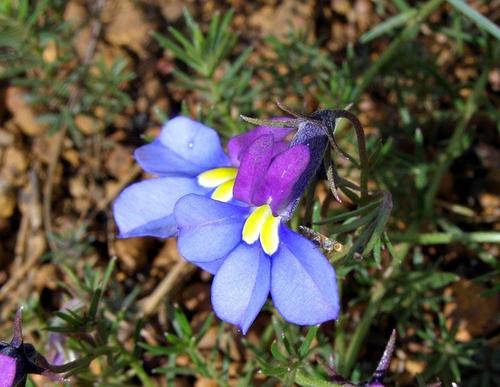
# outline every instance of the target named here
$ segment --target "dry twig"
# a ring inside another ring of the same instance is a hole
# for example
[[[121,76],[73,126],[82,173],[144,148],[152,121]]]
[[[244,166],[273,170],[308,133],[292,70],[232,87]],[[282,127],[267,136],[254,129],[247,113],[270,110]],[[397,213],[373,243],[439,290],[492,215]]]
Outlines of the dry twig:
[[[152,315],[156,310],[164,298],[167,297],[174,287],[176,285],[184,278],[195,270],[195,267],[183,259],[181,257],[180,259],[151,294],[138,302],[139,306],[145,316]]]

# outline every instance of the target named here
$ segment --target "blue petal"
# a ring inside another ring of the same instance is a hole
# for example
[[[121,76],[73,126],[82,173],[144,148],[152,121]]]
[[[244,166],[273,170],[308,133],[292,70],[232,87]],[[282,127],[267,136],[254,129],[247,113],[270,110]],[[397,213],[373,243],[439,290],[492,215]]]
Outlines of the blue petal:
[[[268,256],[263,252],[258,243],[251,245],[242,243],[227,257],[215,276],[212,287],[212,303],[216,314],[220,319],[239,326],[245,335],[264,304],[269,293],[270,283],[270,261]]]
[[[192,262],[209,262],[224,257],[241,242],[243,225],[248,212],[248,208],[218,201],[200,195],[187,195],[180,200],[175,207],[174,213],[179,227],[178,248],[182,256]]]
[[[155,139],[151,144],[144,145],[136,149],[134,153],[134,157],[144,170],[150,173],[165,177],[170,176],[195,176],[206,170],[205,167],[197,165],[183,158],[161,143],[159,139]]]
[[[226,257],[222,257],[224,258],[217,259],[209,262],[197,262],[191,261],[191,263],[197,266],[203,270],[212,274],[216,274],[218,270],[226,259]]]
[[[274,304],[285,320],[300,325],[313,325],[337,318],[339,313],[339,302],[335,271],[328,261],[310,241],[282,225],[280,235],[281,243],[279,249],[272,257],[271,282],[271,293]]]
[[[199,186],[194,178],[174,177],[161,178],[146,180],[132,185],[126,188],[118,197],[113,205],[113,213],[120,232],[120,237],[155,236],[155,237],[166,238],[175,235],[177,230],[177,226],[173,212],[174,207],[177,201],[184,196],[193,192],[202,194],[208,192],[207,189]]]
[[[162,176],[177,176],[182,175],[195,176],[206,170],[218,167],[230,165],[229,159],[225,154],[222,148],[216,131],[198,122],[185,117],[180,116],[170,120],[163,126],[159,138],[151,143],[138,148],[133,155],[145,171]]]
[[[161,144],[168,148],[181,158],[199,167],[201,171],[222,166],[231,165],[229,159],[225,154],[221,145],[219,137],[216,131],[198,122],[186,117],[179,116],[168,121],[163,127],[159,137]]]

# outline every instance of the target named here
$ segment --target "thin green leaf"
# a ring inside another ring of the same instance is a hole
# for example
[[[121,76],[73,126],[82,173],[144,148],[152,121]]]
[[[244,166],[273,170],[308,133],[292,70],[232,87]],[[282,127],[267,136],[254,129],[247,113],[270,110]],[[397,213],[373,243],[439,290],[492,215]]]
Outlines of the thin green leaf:
[[[299,356],[302,358],[306,356],[309,351],[312,342],[315,338],[319,329],[319,326],[313,326],[308,329],[308,330],[307,334],[303,342],[299,348]]]
[[[466,3],[462,0],[448,0],[449,3],[459,11],[469,18],[479,27],[485,30],[494,36],[495,38],[500,40],[500,28],[487,18]]]
[[[416,13],[416,9],[410,9],[406,11],[392,17],[377,25],[369,31],[364,34],[360,37],[360,42],[365,44],[375,39],[384,34],[386,34],[397,28],[405,25]]]
[[[349,219],[349,221],[339,226],[335,226],[334,230],[332,235],[338,235],[350,231],[358,229],[358,228],[371,222],[377,215],[378,211],[374,210],[361,217],[357,218]]]
[[[288,357],[281,353],[277,342],[276,341],[273,341],[272,345],[271,343],[271,352],[274,358],[279,361],[283,362],[287,362],[288,361]]]

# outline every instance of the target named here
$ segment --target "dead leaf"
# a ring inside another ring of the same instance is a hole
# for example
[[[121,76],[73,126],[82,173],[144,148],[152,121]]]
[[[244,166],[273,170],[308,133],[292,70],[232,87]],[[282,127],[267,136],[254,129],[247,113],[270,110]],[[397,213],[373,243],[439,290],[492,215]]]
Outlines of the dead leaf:
[[[75,198],[80,198],[85,197],[87,196],[89,192],[87,183],[84,176],[80,174],[78,174],[70,179],[69,182],[69,190],[71,195]]]
[[[58,56],[58,49],[56,41],[52,39],[47,42],[47,44],[44,49],[42,55],[43,58],[46,63],[52,63],[56,61]]]
[[[122,269],[130,274],[134,273],[143,268],[147,261],[147,252],[153,241],[147,238],[128,238],[126,239],[117,239],[115,242],[115,247],[118,258],[120,260]]]
[[[73,45],[80,59],[84,59],[87,48],[92,34],[90,25],[84,25],[84,24],[88,17],[87,10],[83,3],[73,0],[68,2],[65,9],[64,16],[65,22],[72,25],[77,31],[73,38]]]
[[[11,145],[14,141],[14,135],[6,130],[2,129],[0,129],[0,147],[5,147]]]
[[[68,148],[63,151],[62,156],[64,160],[71,164],[72,168],[77,168],[80,164],[80,155],[76,149],[72,148]]]
[[[500,68],[496,68],[492,69],[488,75],[488,79],[491,86],[494,92],[499,92],[500,90]]]
[[[98,120],[91,116],[82,114],[76,115],[75,121],[76,125],[83,134],[88,135],[94,134],[102,130],[104,125],[103,125],[102,121]]]
[[[218,384],[216,380],[200,377],[196,380],[195,385],[195,387],[218,387]]]
[[[132,166],[133,162],[132,152],[129,148],[119,145],[115,145],[111,151],[105,163],[105,167],[108,172],[114,177],[119,178],[125,176],[130,170]]]
[[[13,116],[14,120],[16,123],[26,135],[33,136],[39,135],[45,131],[46,127],[39,122],[32,106],[27,103],[26,99],[27,93],[21,88],[15,86],[11,86],[7,88],[6,97],[6,106]]]
[[[189,310],[192,311],[196,310],[211,311],[210,294],[210,285],[206,283],[194,283],[183,290],[182,294],[183,302],[182,304]]]
[[[67,4],[64,13],[63,18],[64,16],[64,21],[76,27],[80,27],[85,21],[88,15],[85,5],[81,2],[77,0],[70,0]]]
[[[26,254],[26,261],[34,260],[32,261],[38,261],[41,256],[45,253],[46,249],[46,238],[42,230],[38,230],[38,231],[30,235],[27,241]]]
[[[57,281],[59,278],[57,271],[56,266],[52,264],[44,264],[39,267],[36,272],[34,281],[34,285],[37,292],[41,292],[44,288],[48,288],[52,290],[56,289],[58,285]]]
[[[467,280],[461,280],[451,285],[445,290],[445,294],[452,296],[454,300],[445,306],[444,314],[447,319],[446,322],[448,329],[458,324],[457,340],[463,342],[471,341],[472,338],[486,335],[496,329],[500,326],[500,318],[498,314],[498,309],[500,306],[500,296],[496,295],[484,296],[483,293],[488,289],[483,285]]]
[[[15,193],[13,189],[6,180],[0,178],[0,218],[8,219],[13,215],[16,204],[16,197]]]
[[[173,22],[177,20],[181,17],[183,13],[183,9],[188,6],[187,1],[171,0],[164,0],[159,2],[160,9],[163,17],[168,21]]]
[[[17,187],[21,186],[25,183],[27,178],[26,173],[28,165],[28,161],[24,152],[20,149],[14,146],[6,148],[3,158],[3,165],[0,174],[3,178],[13,186]]]
[[[305,31],[311,30],[311,25],[314,12],[314,5],[310,2],[304,2],[296,0],[285,0],[278,6],[266,5],[259,9],[250,16],[249,22],[250,26],[259,29],[263,36],[273,35],[279,38],[285,37],[290,31],[302,30]]]
[[[145,49],[150,38],[150,33],[153,29],[153,26],[147,22],[142,10],[133,2],[129,0],[115,0],[107,2],[103,10],[102,19],[107,25],[105,34],[108,41],[113,44],[119,46],[126,46],[138,54],[142,59],[147,56]]]
[[[408,359],[405,363],[405,367],[406,371],[413,375],[416,375],[421,374],[426,367],[426,363],[422,361]]]

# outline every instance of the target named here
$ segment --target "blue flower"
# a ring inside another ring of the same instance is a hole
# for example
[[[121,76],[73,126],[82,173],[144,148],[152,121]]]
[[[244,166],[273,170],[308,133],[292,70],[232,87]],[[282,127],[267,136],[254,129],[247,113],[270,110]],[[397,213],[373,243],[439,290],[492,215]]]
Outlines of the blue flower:
[[[212,200],[208,197],[194,194],[187,195],[178,201],[174,210],[176,220],[179,227],[178,246],[181,254],[190,261],[215,275],[212,287],[212,302],[216,315],[223,320],[238,325],[245,334],[270,294],[277,309],[285,320],[300,325],[315,325],[338,317],[339,303],[335,272],[329,262],[310,241],[288,228],[285,223],[291,215],[294,205],[302,193],[304,180],[309,180],[318,165],[311,165],[311,160],[318,159],[317,155],[311,155],[307,142],[297,144],[284,151],[276,152],[272,135],[264,134],[249,145],[242,154],[233,192],[235,199],[247,205],[238,205]]]
[[[133,184],[125,189],[119,196],[113,206],[113,213],[120,232],[120,237],[128,237],[151,236],[163,238],[174,236],[178,230],[173,211],[176,202],[185,195],[192,193],[210,196],[213,200],[230,201],[232,197],[233,187],[241,155],[250,143],[263,134],[271,133],[276,144],[276,151],[284,151],[287,146],[283,141],[291,129],[282,128],[277,131],[268,127],[257,127],[253,131],[233,138],[228,144],[229,158],[223,151],[218,135],[214,130],[186,117],[176,117],[164,125],[158,138],[151,143],[140,147],[134,153],[135,158],[144,170],[159,177]]]

